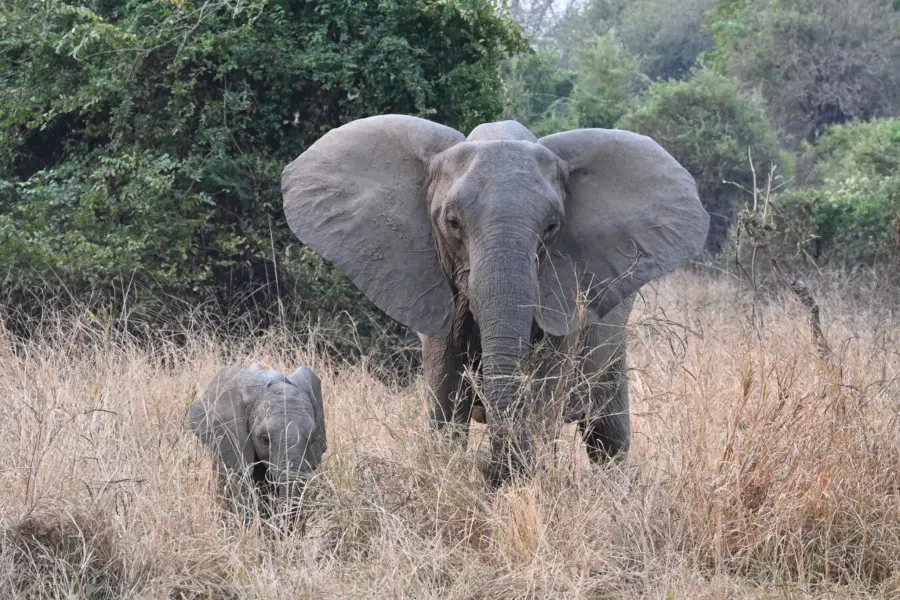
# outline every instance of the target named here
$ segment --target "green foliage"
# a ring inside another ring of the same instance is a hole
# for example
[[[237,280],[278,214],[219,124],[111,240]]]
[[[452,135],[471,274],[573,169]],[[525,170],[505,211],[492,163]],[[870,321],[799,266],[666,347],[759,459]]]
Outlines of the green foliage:
[[[535,52],[512,61],[504,69],[504,80],[507,90],[507,116],[528,125],[538,136],[579,127],[611,127],[633,107],[642,91],[656,78],[686,78],[696,63],[698,55],[710,45],[709,36],[701,30],[706,11],[713,0],[591,0],[549,29],[547,35],[537,40]]]
[[[560,67],[560,56],[553,48],[545,45],[538,45],[533,52],[523,54],[508,61],[504,69],[504,80],[506,87],[506,115],[532,128],[536,135],[543,135],[546,125],[558,119],[568,120],[567,106],[575,84],[576,72]],[[567,123],[560,123],[560,127],[565,127]]]
[[[848,264],[874,264],[880,261],[895,261],[900,259],[900,120],[879,120],[873,122],[831,127],[810,151],[815,162],[815,173],[819,180],[818,186],[782,194],[777,199],[783,215],[781,226],[813,259]]]
[[[673,78],[684,79],[688,77],[700,54],[711,47],[711,38],[703,29],[707,11],[712,5],[713,0],[589,0],[579,9],[573,11],[550,31],[550,37],[556,41],[566,62],[590,45],[595,38],[615,31],[620,42],[628,53],[636,58],[641,72],[652,80]]]
[[[579,52],[577,59],[578,71],[577,79],[572,96],[572,107],[578,127],[589,128],[613,128],[615,124],[631,107],[640,91],[646,84],[645,79],[640,72],[636,60],[617,39],[614,30],[606,35],[595,38],[593,45]]]
[[[382,2],[283,0],[73,0],[13,0],[0,10],[0,272],[9,295],[25,298],[34,290],[77,298],[129,285],[142,301],[159,301],[169,295],[190,300],[249,298],[270,308],[277,299],[275,281],[309,291],[302,306],[323,312],[334,308],[313,282],[290,282],[289,275],[307,276],[310,269],[276,269],[284,246],[296,243],[284,222],[279,186],[281,169],[327,130],[356,118],[390,112],[421,115],[465,130],[502,112],[501,59],[524,46],[517,27],[488,0],[389,0]],[[344,307],[371,309],[359,295],[342,297]]]
[[[718,72],[734,76],[746,86],[761,90],[773,121],[783,129],[789,142],[812,141],[830,125],[880,116],[897,115],[900,107],[900,13],[886,0],[860,0],[852,3],[841,0],[717,0],[710,14],[708,26],[716,44],[710,62]]]
[[[93,161],[82,163],[68,162],[56,168],[38,172],[16,186],[8,184],[0,207],[0,234],[7,285],[47,284],[47,268],[62,283],[88,288],[102,287],[117,279],[151,281],[165,287],[184,285],[193,289],[209,280],[216,258],[201,264],[193,264],[199,254],[193,231],[203,228],[210,215],[203,208],[213,203],[209,195],[200,192],[192,194],[176,186],[181,166],[169,155],[148,150],[131,153],[121,152],[114,156],[99,152]],[[220,246],[238,243],[234,236],[221,241]]]
[[[726,72],[729,58],[737,52],[740,41],[746,38],[749,30],[747,23],[750,18],[749,10],[752,0],[715,0],[709,10],[706,23],[703,28],[710,33],[713,40],[713,48],[707,52],[707,65],[718,73],[722,74]]]
[[[833,126],[814,146],[812,153],[816,161],[816,173],[824,180],[840,178],[844,179],[856,176],[871,177],[888,177],[900,174],[900,121],[893,118],[844,126]]]
[[[710,235],[707,241],[707,250],[715,253],[724,249],[729,228],[737,212],[742,206],[743,194],[738,186],[752,190],[752,174],[748,158],[748,150],[758,169],[764,172],[769,164],[778,162],[777,138],[760,104],[752,97],[742,92],[733,80],[705,70],[696,73],[690,81],[657,82],[649,88],[641,103],[618,123],[618,127],[650,136],[675,157],[696,179],[701,199],[711,216]]]
[[[596,37],[604,35],[617,28],[621,25],[623,16],[631,0],[589,0],[572,10],[562,19],[553,26],[548,33],[547,37],[553,40],[559,50],[564,64],[570,64],[572,57],[580,51],[591,45]]]
[[[540,136],[574,128],[589,127],[611,128],[632,105],[646,81],[638,69],[637,62],[617,39],[614,31],[605,35],[596,37],[591,45],[579,50],[573,60],[574,68],[566,69],[560,68],[561,56],[548,47],[515,61],[508,70],[506,79],[508,100],[507,109],[509,116],[530,127],[535,134]]]
[[[712,39],[703,29],[707,12],[713,4],[712,0],[635,0],[624,10],[617,30],[623,43],[630,52],[639,57],[643,73],[652,79],[688,79],[701,54],[712,48]]]

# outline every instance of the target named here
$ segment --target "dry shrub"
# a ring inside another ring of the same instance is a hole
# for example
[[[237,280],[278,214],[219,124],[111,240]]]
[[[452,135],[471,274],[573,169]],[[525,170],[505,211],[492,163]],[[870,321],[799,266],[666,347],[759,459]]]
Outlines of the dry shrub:
[[[2,541],[4,570],[9,576],[0,585],[4,598],[19,594],[34,597],[52,594],[54,590],[65,590],[73,595],[97,598],[116,598],[123,594],[127,575],[127,568],[119,549],[118,538],[111,529],[111,523],[101,515],[41,512],[28,515],[4,531]]]
[[[836,352],[836,371],[824,370],[811,346],[804,313],[794,298],[774,293],[752,295],[731,280],[681,273],[645,291],[634,307],[630,350],[633,450],[626,462],[601,468],[589,465],[573,426],[566,426],[560,440],[541,443],[538,475],[490,493],[477,470],[485,451],[484,428],[476,425],[466,450],[428,434],[421,379],[406,387],[375,378],[368,363],[338,364],[315,353],[315,336],[292,337],[278,332],[251,341],[193,334],[186,343],[140,345],[111,333],[87,317],[55,323],[29,343],[0,340],[0,590],[2,597],[238,598],[329,597],[515,598],[538,597],[647,598],[896,597],[900,594],[900,429],[898,422],[900,356],[896,316],[874,303],[864,304],[834,286],[818,291],[827,334]],[[322,376],[329,435],[328,457],[302,499],[304,526],[284,536],[271,536],[263,523],[244,530],[217,503],[211,457],[184,426],[185,413],[198,391],[223,364],[253,359],[284,369],[306,363]]]

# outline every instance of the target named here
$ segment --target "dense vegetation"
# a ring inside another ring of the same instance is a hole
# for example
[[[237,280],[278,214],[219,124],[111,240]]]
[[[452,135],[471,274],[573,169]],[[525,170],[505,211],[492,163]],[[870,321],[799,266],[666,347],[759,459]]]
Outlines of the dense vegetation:
[[[846,268],[877,263],[889,263],[896,267],[900,256],[900,120],[878,120],[872,122],[832,127],[811,149],[809,160],[815,164],[814,185],[786,192],[779,197],[779,205],[782,210],[781,227],[786,233],[786,238],[808,257],[817,262],[836,261]]]
[[[709,26],[716,40],[712,61],[716,68],[750,85],[758,86],[768,105],[770,118],[783,129],[786,141],[796,142],[796,138],[814,141],[831,125],[887,115],[896,116],[900,101],[900,11],[887,0],[778,0],[774,2],[758,2],[747,0],[719,0],[714,7]]]
[[[502,116],[519,119],[540,135],[577,127],[624,127],[654,136],[694,174],[714,224],[706,247],[711,258],[729,246],[731,226],[753,184],[751,156],[761,177],[777,164],[777,226],[789,251],[815,265],[875,265],[900,261],[898,202],[900,79],[900,13],[896,2],[861,0],[850,5],[834,0],[592,0],[564,5],[543,0],[512,1],[510,15],[491,0],[393,0],[381,2],[281,0],[47,0],[13,0],[0,7],[0,265],[5,305],[33,314],[48,303],[79,303],[137,317],[193,318],[197,311],[255,322],[275,316],[293,322],[328,321],[345,309],[367,340],[389,324],[345,279],[291,237],[282,217],[279,183],[280,169],[328,129],[362,116],[390,112],[420,115],[464,130]]]
[[[176,312],[177,299],[192,310],[203,301],[216,301],[211,315],[232,308],[268,313],[281,302],[296,302],[297,314],[332,315],[346,307],[364,306],[353,288],[296,243],[285,224],[281,208],[280,173],[284,166],[330,128],[359,117],[389,112],[426,116],[464,130],[499,116],[503,108],[498,67],[504,56],[525,48],[519,30],[487,0],[394,0],[378,3],[293,0],[138,0],[15,1],[2,9],[0,104],[0,272],[6,293],[18,304],[28,305],[34,296],[84,300],[127,296],[136,310]]]

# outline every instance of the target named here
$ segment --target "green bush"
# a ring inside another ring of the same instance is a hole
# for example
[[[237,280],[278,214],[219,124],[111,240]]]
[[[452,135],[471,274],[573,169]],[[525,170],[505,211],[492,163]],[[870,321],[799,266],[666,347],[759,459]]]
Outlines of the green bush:
[[[676,158],[696,179],[701,199],[711,217],[706,249],[714,254],[723,250],[728,240],[728,231],[738,210],[742,209],[746,194],[741,188],[752,189],[752,173],[748,156],[748,150],[761,177],[768,169],[768,165],[779,162],[777,138],[758,101],[741,91],[733,80],[705,70],[696,73],[692,79],[682,82],[673,80],[654,83],[648,90],[639,105],[620,120],[617,127],[650,136]]]
[[[534,51],[525,53],[510,60],[504,65],[504,81],[506,89],[506,116],[530,127],[535,134],[539,136],[570,127],[568,104],[575,84],[576,72],[562,67],[560,54],[550,46],[538,44]]]
[[[0,8],[0,252],[0,276],[9,303],[29,303],[33,297],[104,298],[127,289],[132,301],[151,310],[171,312],[175,297],[192,306],[211,300],[267,310],[284,301],[327,316],[339,307],[312,282],[289,280],[312,271],[283,264],[282,249],[295,242],[283,219],[280,189],[280,169],[328,130],[355,118],[390,112],[420,115],[465,130],[502,112],[501,59],[524,46],[517,27],[488,0],[391,0],[380,2],[285,0],[132,0],[46,1],[14,0]],[[360,295],[345,293],[339,306],[367,313],[374,310]],[[307,290],[308,298],[278,298],[284,289]]]
[[[766,101],[770,117],[785,135],[786,141],[797,147],[801,141],[813,141],[831,125],[881,116],[898,116],[900,108],[900,12],[886,0],[774,0],[765,2],[748,0],[716,0],[708,24],[716,45],[710,61],[719,72],[734,76],[747,87],[760,90]]]
[[[594,43],[578,53],[576,61],[578,74],[572,96],[572,108],[578,128],[612,128],[635,102],[638,95],[648,82],[639,70],[637,61],[619,41],[614,31],[595,38]]]
[[[810,152],[815,163],[816,186],[779,195],[776,203],[781,209],[781,221],[778,225],[789,239],[817,261],[850,266],[900,260],[900,120],[880,120],[871,122],[832,127],[818,141]]]
[[[624,44],[632,53],[641,58],[641,69],[650,79],[687,79],[697,63],[698,55],[712,48],[712,39],[703,29],[707,11],[711,8],[714,0],[633,0],[625,9],[617,29]]]
[[[621,25],[626,10],[633,0],[588,0],[579,4],[573,4],[566,14],[547,31],[546,37],[552,39],[557,46],[565,64],[569,64],[573,56],[585,48],[590,46],[595,38],[606,34]]]
[[[577,51],[572,60],[572,69],[562,68],[562,57],[555,50],[545,47],[532,54],[513,61],[506,71],[507,101],[507,115],[530,127],[538,137],[560,131],[582,127],[611,128],[634,102],[641,89],[646,86],[646,79],[640,72],[636,60],[617,39],[613,31],[605,35],[596,37],[591,44]]]
[[[590,47],[594,39],[614,31],[627,52],[638,59],[638,66],[643,74],[650,79],[687,79],[697,63],[698,56],[712,47],[711,35],[703,29],[707,12],[715,0],[588,0],[566,11],[566,15],[544,33],[558,45],[564,64],[568,64],[580,51]]]

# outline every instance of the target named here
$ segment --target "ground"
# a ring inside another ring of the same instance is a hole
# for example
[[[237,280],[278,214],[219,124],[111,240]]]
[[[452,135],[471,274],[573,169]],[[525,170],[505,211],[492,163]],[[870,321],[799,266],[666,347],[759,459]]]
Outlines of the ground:
[[[469,451],[461,452],[428,436],[421,379],[406,387],[378,380],[366,364],[340,365],[315,355],[312,342],[275,331],[259,341],[226,340],[198,331],[186,344],[162,341],[147,347],[111,333],[87,314],[62,319],[34,341],[19,345],[0,338],[0,598],[688,598],[900,598],[900,328],[895,317],[863,285],[816,282],[826,333],[836,355],[831,368],[816,357],[802,307],[787,293],[752,294],[746,284],[724,275],[678,273],[645,290],[632,313],[630,350],[633,450],[624,463],[603,469],[589,465],[570,425],[556,444],[543,443],[537,477],[491,492],[485,488],[476,466],[483,457],[483,430],[476,428]],[[212,458],[184,426],[186,411],[200,388],[223,364],[255,360],[286,370],[306,364],[322,376],[330,450],[304,501],[305,526],[280,539],[258,524],[247,531],[227,519],[216,503]]]

